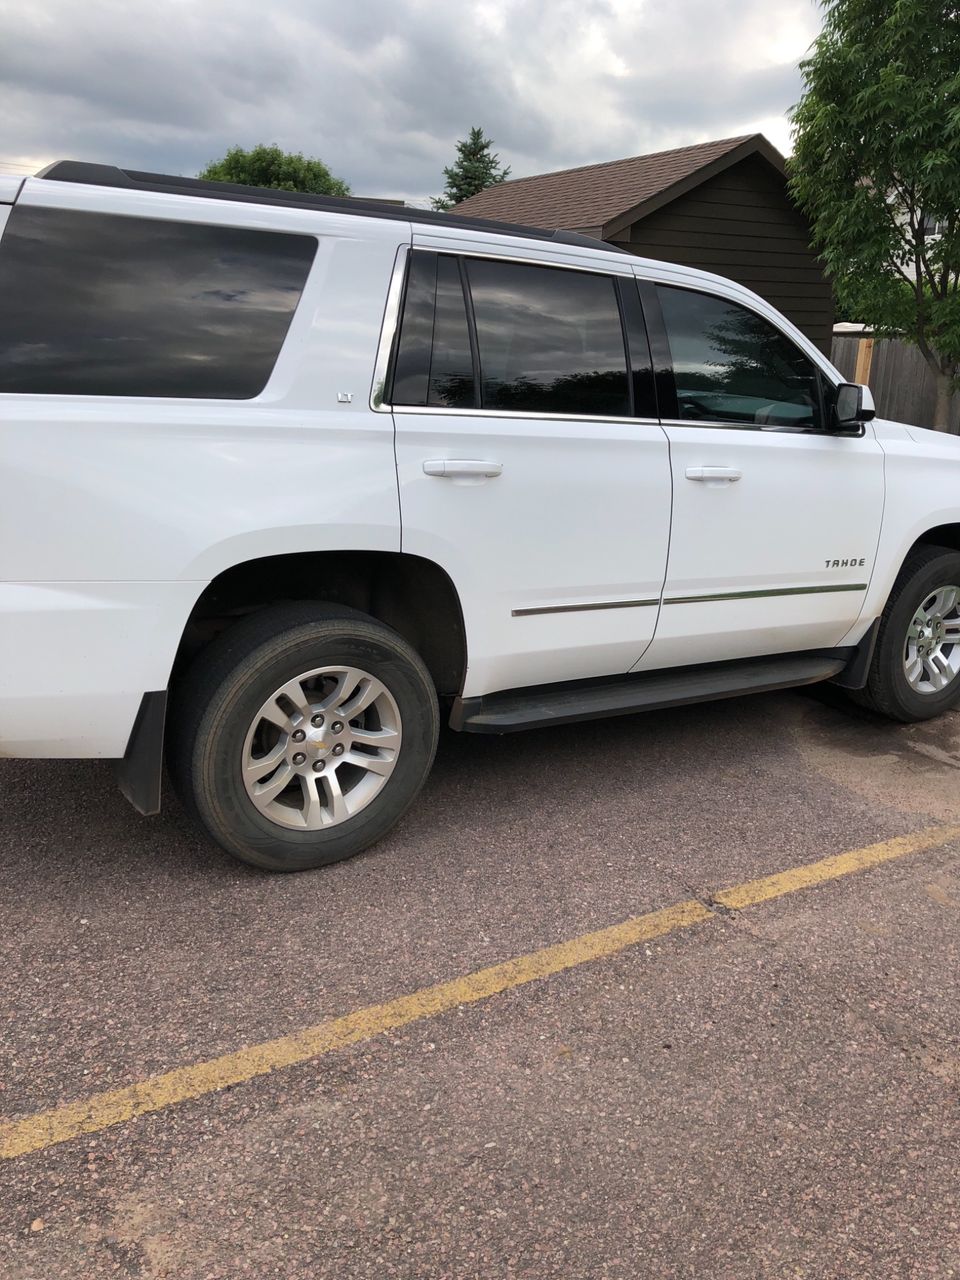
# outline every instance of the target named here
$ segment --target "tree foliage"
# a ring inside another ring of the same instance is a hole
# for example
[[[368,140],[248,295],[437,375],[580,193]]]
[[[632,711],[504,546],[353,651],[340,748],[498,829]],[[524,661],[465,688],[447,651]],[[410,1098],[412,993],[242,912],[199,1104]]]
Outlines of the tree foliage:
[[[498,153],[492,153],[493,140],[485,137],[482,128],[472,127],[466,140],[458,141],[456,158],[453,165],[443,169],[446,185],[443,195],[433,200],[433,208],[441,210],[447,209],[490,186],[500,183],[509,176],[510,168],[500,166]]]
[[[248,151],[237,145],[229,149],[223,158],[208,165],[198,176],[203,179],[235,183],[257,187],[348,197],[350,189],[346,183],[335,177],[320,159],[306,157],[301,153],[286,153],[277,145],[258,144]]]
[[[814,241],[831,275],[842,310],[886,336],[898,333],[917,344],[938,381],[937,427],[947,427],[950,398],[960,367],[960,6],[943,0],[824,0],[825,26],[810,55],[801,65],[806,90],[794,114],[795,142],[791,184],[794,195],[811,220]]]

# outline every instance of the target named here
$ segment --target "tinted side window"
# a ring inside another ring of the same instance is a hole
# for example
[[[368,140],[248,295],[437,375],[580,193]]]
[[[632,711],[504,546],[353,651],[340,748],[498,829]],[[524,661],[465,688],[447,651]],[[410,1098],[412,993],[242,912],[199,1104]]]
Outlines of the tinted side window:
[[[412,256],[401,323],[393,386],[393,403],[400,405],[475,408],[475,382],[466,307],[459,265],[456,258],[429,252],[416,252]]]
[[[575,416],[625,416],[631,412],[624,338],[614,278],[566,269],[470,258],[465,261],[475,317],[481,377],[481,405],[488,409],[560,413]]]
[[[771,426],[822,427],[818,375],[815,365],[783,334],[763,318],[748,309],[718,297],[681,289],[658,287],[658,292],[672,355],[680,418]]]
[[[401,405],[424,406],[427,402],[434,313],[436,296],[437,254],[428,252],[412,253],[408,271],[393,374],[392,402]]]
[[[315,238],[308,236],[15,205],[0,245],[0,391],[49,394],[197,397],[241,399],[257,396],[269,378],[301,294],[316,248]]]

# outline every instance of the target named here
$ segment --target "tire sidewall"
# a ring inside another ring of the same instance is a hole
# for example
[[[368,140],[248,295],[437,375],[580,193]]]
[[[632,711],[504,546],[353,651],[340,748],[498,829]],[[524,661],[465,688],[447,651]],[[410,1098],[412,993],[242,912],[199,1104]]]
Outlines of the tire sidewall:
[[[917,570],[904,586],[888,615],[881,644],[882,676],[886,693],[903,719],[914,720],[932,718],[955,706],[960,699],[960,676],[956,677],[946,689],[936,694],[923,694],[912,688],[904,670],[903,655],[907,632],[914,615],[924,599],[940,586],[951,584],[960,586],[960,553],[946,552]]]
[[[414,653],[384,628],[361,627],[348,621],[322,620],[314,626],[304,625],[254,649],[222,682],[214,692],[197,729],[193,751],[194,799],[200,817],[219,843],[245,861],[273,870],[299,870],[328,864],[355,855],[385,834],[413,802],[430,769],[438,735],[438,715],[432,682]],[[356,667],[381,680],[396,702],[401,717],[402,741],[395,768],[376,797],[359,813],[334,827],[300,831],[276,825],[257,809],[246,792],[241,773],[244,743],[252,721],[267,698],[288,680],[314,668],[338,665]]]

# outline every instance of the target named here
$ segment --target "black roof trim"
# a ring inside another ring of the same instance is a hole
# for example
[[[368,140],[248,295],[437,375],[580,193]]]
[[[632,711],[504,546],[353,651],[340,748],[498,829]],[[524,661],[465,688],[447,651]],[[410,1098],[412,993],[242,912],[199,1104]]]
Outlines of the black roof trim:
[[[49,180],[240,202],[309,209],[423,224],[430,226],[470,229],[501,235],[519,236],[617,252],[629,252],[619,247],[576,232],[560,230],[551,231],[509,223],[399,206],[373,200],[346,198],[259,188],[187,177],[122,169],[115,166],[76,161],[57,161],[42,170],[35,176]]]

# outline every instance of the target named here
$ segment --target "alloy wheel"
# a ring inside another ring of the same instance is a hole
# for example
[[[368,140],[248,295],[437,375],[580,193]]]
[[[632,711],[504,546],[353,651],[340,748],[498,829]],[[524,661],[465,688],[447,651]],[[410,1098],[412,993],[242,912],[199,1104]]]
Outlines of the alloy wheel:
[[[395,699],[385,685],[371,674],[358,668],[330,666],[307,671],[285,683],[268,697],[252,720],[243,745],[241,768],[245,791],[256,808],[269,820],[283,827],[312,830],[338,825],[365,809],[379,794],[395,768],[402,741],[401,717]]]
[[[910,687],[920,694],[940,694],[955,680],[960,670],[960,586],[944,585],[928,594],[917,609],[910,623],[904,645],[903,658],[904,673]]]

